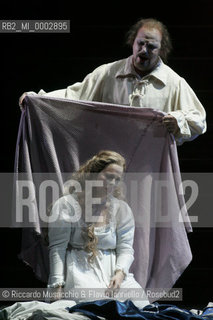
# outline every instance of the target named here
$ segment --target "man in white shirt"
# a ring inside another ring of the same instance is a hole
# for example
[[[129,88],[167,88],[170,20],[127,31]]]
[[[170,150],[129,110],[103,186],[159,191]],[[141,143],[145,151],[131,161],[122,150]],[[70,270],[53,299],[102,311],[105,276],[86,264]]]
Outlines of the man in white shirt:
[[[97,68],[91,73],[87,75],[81,83],[76,83],[64,89],[47,93],[42,90],[39,91],[39,95],[49,96],[77,100],[83,100],[96,101],[137,107],[158,109],[168,114],[163,117],[163,122],[169,132],[173,134],[178,144],[195,139],[199,135],[206,131],[206,114],[202,105],[186,81],[165,64],[169,52],[171,48],[171,41],[166,27],[160,22],[154,19],[140,19],[129,31],[128,43],[132,46],[133,52],[132,56],[118,61],[102,65]],[[26,93],[20,97],[20,104],[21,104]]]

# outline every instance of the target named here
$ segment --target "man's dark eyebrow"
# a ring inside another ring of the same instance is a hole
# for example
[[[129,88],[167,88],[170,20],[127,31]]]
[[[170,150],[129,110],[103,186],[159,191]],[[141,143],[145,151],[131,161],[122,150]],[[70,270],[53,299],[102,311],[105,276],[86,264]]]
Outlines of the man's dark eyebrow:
[[[155,43],[161,42],[153,38],[138,38],[137,37],[138,41],[143,41],[147,42],[148,41],[153,42],[157,42]]]

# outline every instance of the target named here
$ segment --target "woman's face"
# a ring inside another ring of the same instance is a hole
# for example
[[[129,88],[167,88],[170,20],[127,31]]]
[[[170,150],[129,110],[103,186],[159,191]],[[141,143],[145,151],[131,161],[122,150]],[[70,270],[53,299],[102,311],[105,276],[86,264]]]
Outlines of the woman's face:
[[[101,198],[101,196],[103,197],[112,194],[117,186],[121,180],[123,173],[123,167],[119,165],[115,164],[109,164],[106,168],[99,173],[97,179],[103,181],[103,188],[99,188],[99,192],[98,193]]]

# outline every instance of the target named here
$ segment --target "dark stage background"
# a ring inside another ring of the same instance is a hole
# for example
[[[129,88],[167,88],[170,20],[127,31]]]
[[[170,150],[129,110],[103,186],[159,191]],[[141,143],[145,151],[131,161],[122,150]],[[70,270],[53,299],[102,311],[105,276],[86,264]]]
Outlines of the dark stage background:
[[[213,12],[213,0],[193,1],[173,1],[169,2],[137,1],[126,2],[122,1],[78,2],[61,0],[56,3],[30,1],[26,3],[15,1],[6,1],[0,12],[1,19],[70,19],[71,28],[70,33],[60,34],[0,34],[1,74],[1,172],[13,172],[16,140],[20,116],[20,111],[18,105],[18,98],[25,91],[38,91],[42,88],[47,92],[61,88],[83,79],[85,75],[101,64],[124,58],[131,54],[131,50],[125,46],[125,34],[131,25],[142,17],[154,17],[166,24],[172,37],[173,45],[173,50],[168,63],[179,75],[183,76],[194,90],[206,109],[208,129],[207,133],[193,141],[178,147],[181,172],[213,172],[212,144],[213,134],[212,130],[213,118],[212,104],[213,98],[212,90],[213,58],[212,50],[213,28],[212,20]],[[213,283],[212,279],[213,269],[212,248],[213,228],[195,228],[193,233],[189,235],[190,242],[194,258],[192,262],[177,282],[175,287],[182,287],[184,301],[175,303],[181,306],[204,307],[212,298]],[[17,258],[21,242],[21,230],[0,228],[1,250],[0,279],[0,287],[41,287],[46,286],[35,278],[30,268]],[[208,204],[209,214],[212,214],[212,206]],[[1,216],[8,213],[0,211]]]

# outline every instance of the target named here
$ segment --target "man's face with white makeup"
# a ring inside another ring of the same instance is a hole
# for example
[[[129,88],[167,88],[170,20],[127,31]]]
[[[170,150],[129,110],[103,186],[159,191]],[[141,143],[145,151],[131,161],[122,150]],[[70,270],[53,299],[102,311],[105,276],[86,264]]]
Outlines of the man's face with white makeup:
[[[140,76],[144,76],[149,73],[154,69],[157,64],[159,60],[159,55],[160,53],[162,36],[161,32],[157,29],[152,27],[144,26],[139,29],[133,44],[133,63],[136,71]]]

